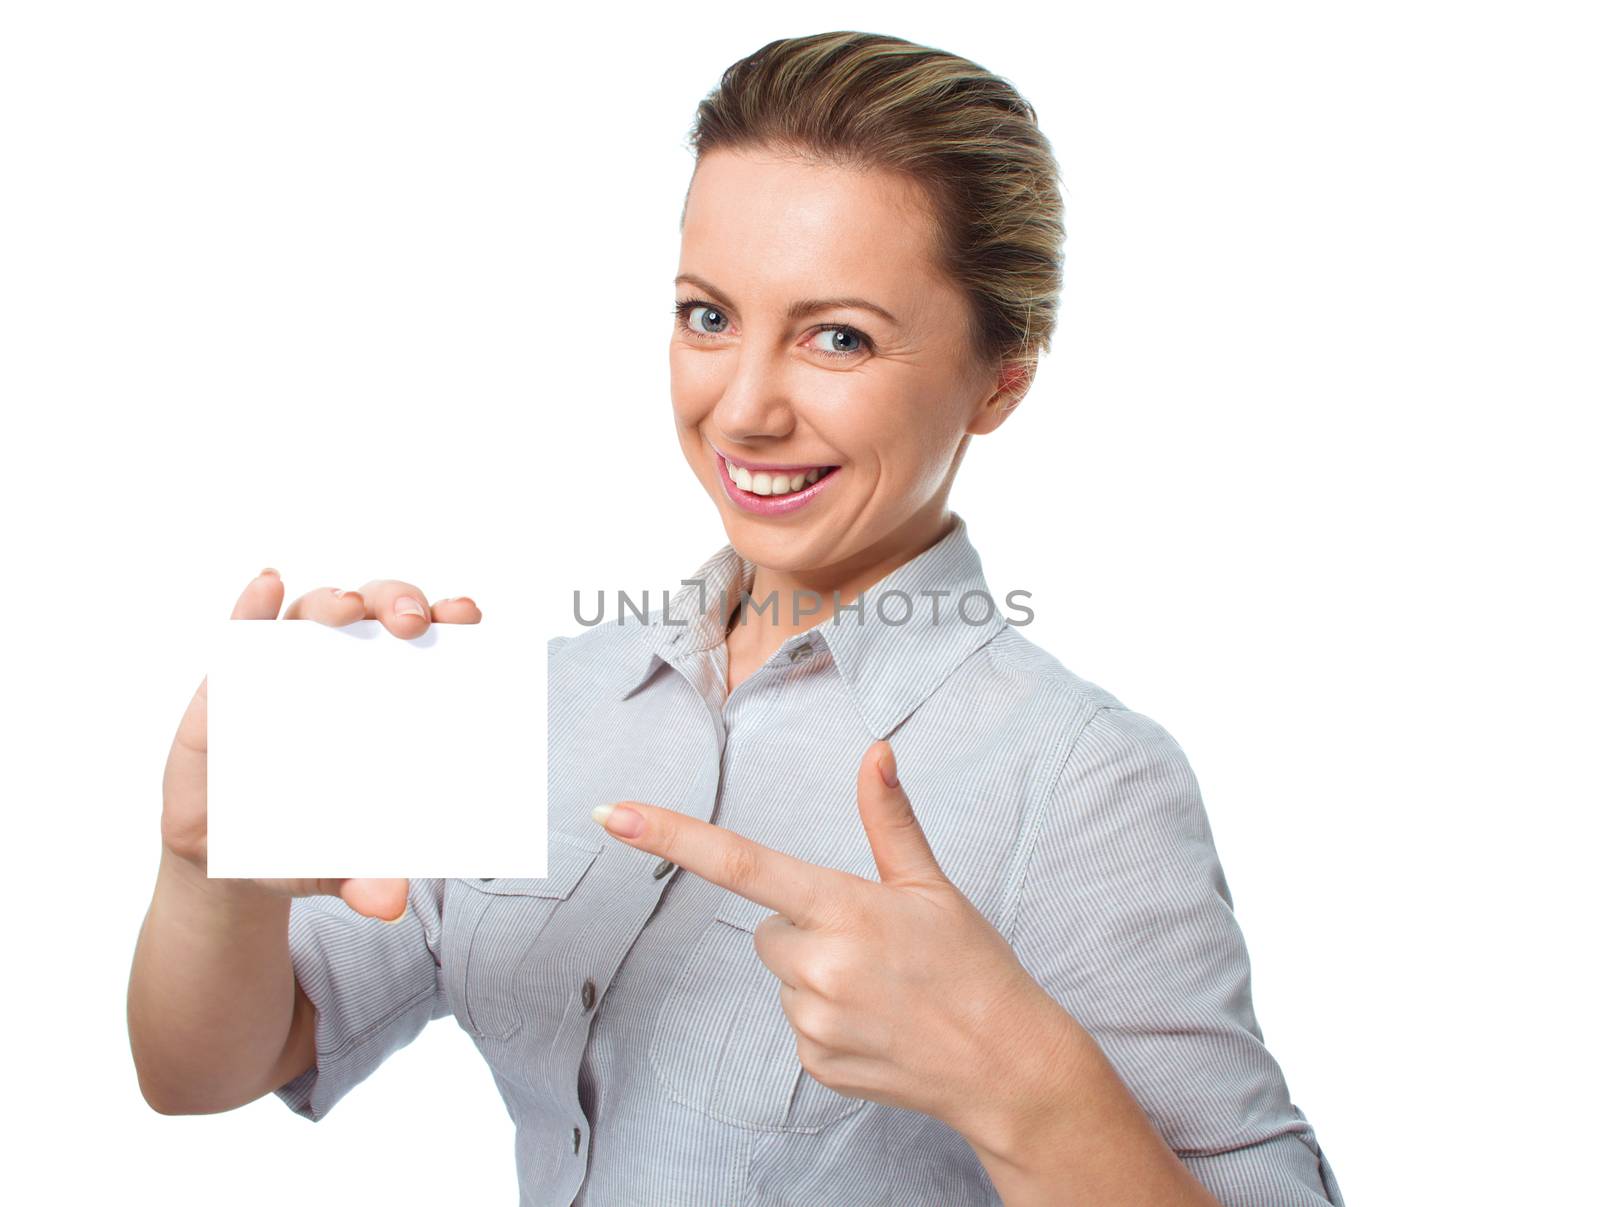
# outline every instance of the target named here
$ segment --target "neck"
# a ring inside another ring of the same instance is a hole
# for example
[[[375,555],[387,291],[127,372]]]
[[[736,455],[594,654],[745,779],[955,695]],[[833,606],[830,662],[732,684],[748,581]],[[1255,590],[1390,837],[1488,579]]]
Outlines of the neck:
[[[730,641],[750,644],[746,647],[770,653],[790,637],[832,618],[838,606],[852,603],[864,591],[941,540],[957,523],[941,498],[886,536],[845,560],[825,566],[792,570],[757,565],[750,593],[752,604],[750,616],[741,623],[739,584],[730,591]]]

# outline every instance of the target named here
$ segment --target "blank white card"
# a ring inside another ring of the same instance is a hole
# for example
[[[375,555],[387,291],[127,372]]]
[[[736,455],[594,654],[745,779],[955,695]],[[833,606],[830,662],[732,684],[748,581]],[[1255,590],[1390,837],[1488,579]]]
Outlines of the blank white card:
[[[208,867],[211,877],[542,877],[546,875],[546,642],[524,618],[471,625],[435,623],[417,640],[398,639],[374,619],[336,627],[309,620],[227,620],[215,629],[208,660]]]

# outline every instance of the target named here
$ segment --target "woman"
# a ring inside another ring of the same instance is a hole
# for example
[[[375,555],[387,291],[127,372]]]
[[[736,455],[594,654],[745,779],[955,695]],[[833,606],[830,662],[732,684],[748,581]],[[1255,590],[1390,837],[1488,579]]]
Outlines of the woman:
[[[1028,105],[1007,83],[962,58],[889,37],[844,32],[775,41],[731,68],[697,113],[670,353],[672,397],[681,449],[719,511],[728,539],[665,608],[550,642],[549,876],[537,880],[414,880],[396,925],[375,927],[329,896],[296,898],[287,932],[301,1007],[277,1096],[314,1120],[434,1018],[453,1013],[489,1061],[513,1117],[524,1203],[1341,1203],[1335,1179],[1255,1024],[1245,949],[1193,775],[1173,738],[1030,643],[998,612],[949,490],[970,438],[994,431],[1023,397],[1055,323],[1062,221],[1053,157]],[[317,619],[376,615],[405,637],[430,618],[420,589],[385,582],[344,603],[321,597]],[[476,620],[471,600],[432,606],[432,620]],[[378,915],[382,888],[369,881],[348,900]],[[390,604],[409,595],[424,613],[402,624]]]

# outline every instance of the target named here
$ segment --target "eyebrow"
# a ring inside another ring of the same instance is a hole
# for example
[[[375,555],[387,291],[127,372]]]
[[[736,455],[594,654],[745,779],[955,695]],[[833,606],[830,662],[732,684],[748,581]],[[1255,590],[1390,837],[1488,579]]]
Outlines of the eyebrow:
[[[799,319],[820,311],[841,308],[853,308],[865,310],[876,314],[892,324],[899,325],[899,320],[885,308],[869,300],[858,297],[833,297],[835,298],[797,300],[788,306],[787,317],[791,320]],[[700,288],[717,300],[732,307],[720,290],[703,279],[692,274],[681,274],[673,280],[675,284],[688,283]]]

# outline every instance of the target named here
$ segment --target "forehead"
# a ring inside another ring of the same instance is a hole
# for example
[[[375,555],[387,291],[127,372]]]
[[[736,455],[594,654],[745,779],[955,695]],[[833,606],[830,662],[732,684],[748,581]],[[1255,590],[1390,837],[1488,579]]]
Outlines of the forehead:
[[[789,293],[861,294],[899,314],[908,313],[915,298],[946,289],[934,258],[934,227],[920,188],[902,177],[882,170],[863,171],[786,159],[770,153],[718,150],[702,157],[689,190],[682,233],[680,271],[695,273],[732,292],[735,303],[760,293],[787,302]]]

